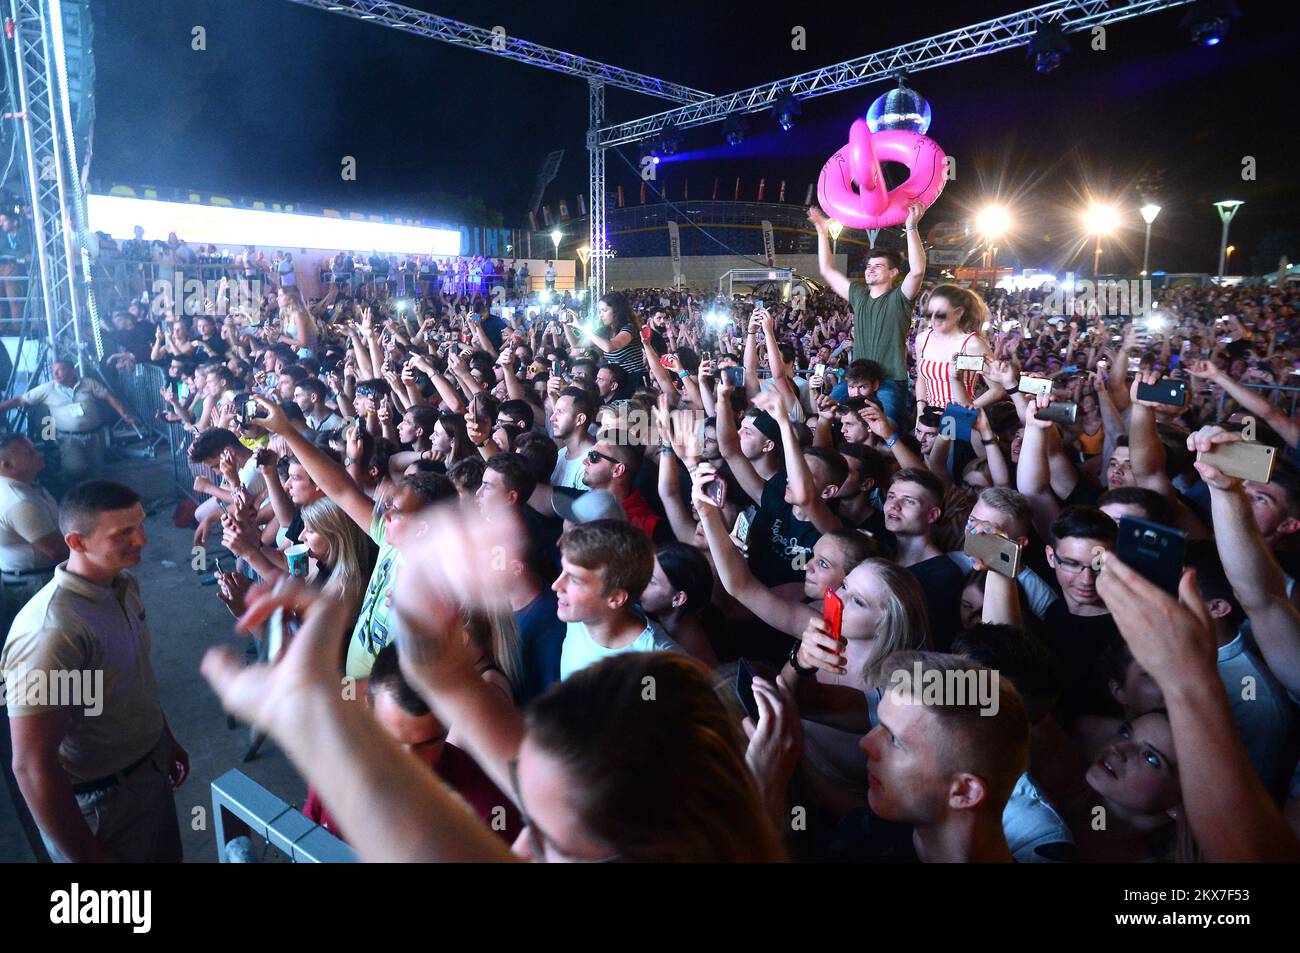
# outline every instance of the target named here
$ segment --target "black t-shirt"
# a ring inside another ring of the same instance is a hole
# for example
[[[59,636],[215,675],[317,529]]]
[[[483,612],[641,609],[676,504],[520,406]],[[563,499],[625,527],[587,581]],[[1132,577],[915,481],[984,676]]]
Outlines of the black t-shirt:
[[[767,481],[748,537],[750,569],[765,586],[774,587],[790,581],[802,581],[805,572],[803,568],[811,557],[812,549],[822,534],[811,522],[797,519],[792,504],[785,502],[784,495],[788,479],[785,471],[780,471]]]
[[[1061,714],[1067,722],[1082,713],[1110,711],[1111,699],[1100,663],[1107,652],[1117,647],[1123,640],[1111,615],[1077,616],[1070,613],[1066,602],[1063,598],[1052,603],[1047,610],[1042,628],[1043,638],[1057,665],[1064,689],[1060,704]]]
[[[964,575],[954,562],[944,553],[907,567],[919,582],[924,594],[930,623],[932,642],[937,651],[946,652],[961,629],[960,610],[961,593],[964,586]]]
[[[835,863],[919,863],[913,840],[914,828],[909,824],[885,821],[867,807],[849,811],[835,831],[828,846],[826,860]]]

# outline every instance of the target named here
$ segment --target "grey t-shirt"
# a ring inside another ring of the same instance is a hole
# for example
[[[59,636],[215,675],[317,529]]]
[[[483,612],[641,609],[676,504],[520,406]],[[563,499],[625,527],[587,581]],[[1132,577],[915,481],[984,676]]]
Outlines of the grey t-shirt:
[[[908,376],[906,345],[915,303],[903,293],[901,285],[874,299],[864,281],[855,281],[850,284],[848,300],[855,316],[853,358],[873,360],[882,366],[889,380],[906,380]]]

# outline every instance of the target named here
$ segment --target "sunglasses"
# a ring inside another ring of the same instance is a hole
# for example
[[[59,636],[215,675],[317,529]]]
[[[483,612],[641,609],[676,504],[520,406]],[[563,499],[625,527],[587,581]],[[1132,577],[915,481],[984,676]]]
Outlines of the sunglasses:
[[[587,463],[596,464],[602,459],[606,460],[614,464],[619,464],[621,461],[611,456],[601,453],[593,448],[587,453],[586,457]]]

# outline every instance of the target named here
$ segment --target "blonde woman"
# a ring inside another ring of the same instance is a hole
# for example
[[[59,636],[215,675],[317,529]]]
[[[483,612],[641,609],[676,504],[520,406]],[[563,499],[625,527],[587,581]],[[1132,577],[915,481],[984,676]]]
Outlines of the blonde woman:
[[[293,345],[297,350],[300,357],[309,356],[314,349],[319,335],[318,325],[308,306],[301,290],[296,286],[281,286],[277,292],[277,302],[282,323],[281,341]]]
[[[980,295],[953,284],[942,284],[931,290],[923,308],[925,323],[917,335],[916,352],[916,395],[918,416],[928,407],[942,409],[951,403],[982,408],[1004,397],[1005,388],[991,381],[977,400],[973,396],[980,372],[957,368],[958,356],[979,357],[987,363],[993,361],[993,354],[982,333],[989,312]]]
[[[341,610],[347,614],[349,633],[360,611],[368,582],[375,562],[376,548],[343,509],[329,499],[319,499],[302,508],[303,527],[300,537],[302,543],[308,547],[308,582],[339,598]],[[217,571],[219,597],[238,618],[245,610],[244,599],[253,581],[243,573]],[[273,582],[287,574],[284,569],[264,560],[256,560],[255,569],[268,582]]]
[[[835,640],[822,616],[811,619],[779,678],[795,692],[803,717],[806,777],[821,807],[835,817],[867,804],[867,758],[860,741],[872,728],[875,706],[886,686],[877,667],[899,650],[925,650],[930,647],[929,622],[922,587],[909,570],[883,558],[868,558],[850,572],[836,592],[843,604],[840,638]]]

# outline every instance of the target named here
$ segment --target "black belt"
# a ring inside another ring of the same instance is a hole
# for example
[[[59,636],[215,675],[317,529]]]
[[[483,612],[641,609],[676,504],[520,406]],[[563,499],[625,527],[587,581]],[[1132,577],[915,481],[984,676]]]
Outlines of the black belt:
[[[73,794],[81,795],[95,792],[116,786],[128,775],[149,760],[153,753],[153,747],[144,756],[127,767],[111,775],[101,778],[72,785]]]

